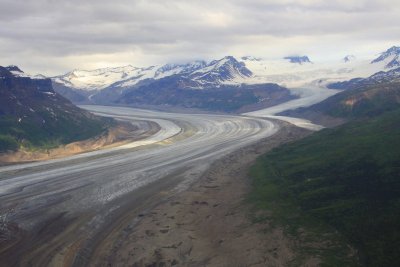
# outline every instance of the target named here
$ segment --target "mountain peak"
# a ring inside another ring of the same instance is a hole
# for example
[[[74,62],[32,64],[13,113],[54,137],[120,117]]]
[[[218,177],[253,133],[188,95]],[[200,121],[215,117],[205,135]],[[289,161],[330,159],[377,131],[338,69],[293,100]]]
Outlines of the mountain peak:
[[[353,55],[348,55],[343,58],[343,62],[348,63],[346,62],[350,62],[356,59],[357,58]]]
[[[16,72],[23,73],[23,72],[18,66],[14,65],[10,65],[10,66],[5,67],[8,71],[12,72]]]
[[[155,77],[166,76],[168,76],[174,74],[181,74],[193,72],[206,66],[207,64],[205,61],[201,60],[196,60],[191,62],[182,64],[178,64],[170,63],[164,65],[157,69],[155,73]]]
[[[232,60],[237,61],[236,58],[233,57],[233,56],[227,55],[229,56],[226,56],[222,59],[226,59],[231,61]]]
[[[26,73],[19,68],[18,66],[14,65],[9,65],[11,66],[3,67],[2,68],[8,71],[12,76],[22,78],[29,78],[39,80],[46,79],[48,78],[43,75],[39,74],[33,75]],[[4,71],[3,72],[4,74]]]
[[[288,56],[283,58],[289,60],[290,63],[300,64],[301,65],[305,63],[312,63],[308,57],[309,56]]]
[[[396,46],[392,46],[391,48],[380,54],[380,56],[372,61],[371,64],[380,62],[384,62],[386,63],[385,68],[389,68],[398,67],[400,66],[400,47]]]
[[[386,52],[393,53],[398,54],[396,55],[400,54],[400,47],[398,46],[393,46],[386,51]]]
[[[221,66],[227,63],[231,63],[235,64],[236,63],[240,63],[232,56],[226,56],[220,59],[211,61],[208,65],[209,66],[216,65]]]
[[[231,56],[225,56],[225,57],[219,60],[215,60],[208,65],[209,66],[214,66],[214,68],[220,68],[226,66],[226,65],[231,67],[238,74],[243,77],[249,77],[253,74],[252,73],[248,68],[247,70],[246,66],[244,62],[239,62],[235,57]]]
[[[203,85],[210,84],[218,85],[221,84],[234,82],[236,80],[240,80],[245,79],[252,76],[252,72],[248,69],[246,67],[244,63],[237,60],[232,56],[226,56],[222,58],[211,62],[206,66],[190,74],[189,77],[203,86]]]
[[[8,67],[6,67],[0,66],[0,78],[11,77],[13,76],[11,72],[9,71]]]
[[[124,81],[130,79],[139,79],[140,77],[147,78],[151,73],[150,77],[154,72],[154,66],[146,67],[148,68],[135,67],[131,65],[125,65],[127,66],[101,68],[92,70],[83,70],[75,69],[63,75],[56,76],[52,78],[55,83],[61,84],[68,87],[73,87],[82,90],[87,90],[87,91],[103,89],[117,82]]]

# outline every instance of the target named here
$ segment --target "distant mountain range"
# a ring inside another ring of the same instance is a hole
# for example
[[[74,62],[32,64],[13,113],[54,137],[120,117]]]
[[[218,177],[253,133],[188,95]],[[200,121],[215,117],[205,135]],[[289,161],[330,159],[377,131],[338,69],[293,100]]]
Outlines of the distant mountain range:
[[[20,147],[24,147],[29,149],[37,147],[51,147],[71,142],[88,138],[103,132],[108,126],[110,122],[94,115],[77,107],[53,90],[51,80],[40,76],[30,77],[15,66],[5,67],[0,67],[0,152],[11,150],[15,150]]]
[[[226,84],[240,84],[247,78],[252,76],[252,72],[244,66],[245,64],[238,62],[234,57],[228,56],[219,60],[215,60],[208,63],[204,61],[196,61],[184,64],[168,64],[161,66],[153,66],[141,68],[129,65],[124,67],[98,69],[93,71],[75,70],[64,75],[57,76],[52,78],[54,82],[71,88],[90,91],[97,90],[101,90],[108,87],[118,87],[122,88],[131,87],[142,81],[151,79],[156,80],[175,75],[179,75],[193,81],[189,88],[199,89]]]
[[[225,84],[238,84],[275,83],[290,85],[295,80],[306,82],[322,78],[345,80],[357,77],[367,77],[379,71],[390,69],[400,65],[400,47],[393,46],[373,60],[360,60],[353,55],[346,55],[343,59],[331,64],[322,64],[315,61],[312,65],[309,56],[289,56],[279,60],[268,60],[259,57],[247,56],[242,57],[238,60],[231,56],[209,62],[203,61],[195,61],[183,64],[170,64],[142,67],[127,66],[114,68],[106,68],[94,70],[76,70],[52,78],[53,82],[76,90],[97,91],[110,87],[119,87],[123,88],[133,86],[144,80],[151,79],[155,80],[174,75],[179,75],[197,82],[194,88],[200,89],[204,87]]]
[[[117,104],[143,106],[152,105],[175,106],[235,112],[270,106],[294,98],[286,88],[294,88],[308,86],[323,86],[357,78],[365,78],[382,71],[391,71],[400,65],[400,47],[394,46],[382,53],[376,58],[372,60],[361,60],[352,55],[348,55],[332,64],[312,62],[308,56],[290,56],[277,60],[268,60],[259,57],[247,56],[242,57],[238,60],[231,56],[208,62],[200,60],[182,64],[170,64],[141,67],[128,66],[112,68],[105,68],[93,70],[74,70],[63,75],[52,77],[54,90],[75,103],[108,104]],[[242,102],[232,97],[243,94],[248,95],[247,101]],[[211,97],[214,91],[221,99]],[[226,103],[237,103],[232,105]]]
[[[348,81],[338,82],[330,84],[327,87],[331,89],[348,89],[353,88],[370,85],[375,85],[382,84],[388,82],[400,82],[400,67],[387,71],[381,71],[374,74],[369,77],[365,78],[355,78]]]
[[[154,105],[166,107],[178,107],[216,111],[233,112],[246,111],[274,105],[295,98],[287,89],[271,83],[245,83],[253,77],[253,73],[246,66],[244,62],[240,62],[230,55],[221,59],[212,61],[208,63],[204,61],[196,61],[185,64],[170,64],[140,68],[129,66],[118,68],[101,69],[92,71],[73,71],[64,75],[53,78],[53,84],[56,91],[77,103],[116,104],[142,106]]]

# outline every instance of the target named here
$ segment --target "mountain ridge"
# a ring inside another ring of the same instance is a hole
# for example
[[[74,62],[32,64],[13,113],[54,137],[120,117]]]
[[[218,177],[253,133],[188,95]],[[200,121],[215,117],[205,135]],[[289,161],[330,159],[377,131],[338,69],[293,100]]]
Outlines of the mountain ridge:
[[[239,57],[239,60],[231,56],[226,56],[217,60],[207,62],[203,60],[197,60],[185,63],[169,63],[162,65],[153,65],[146,67],[136,67],[129,65],[118,67],[113,67],[90,70],[74,70],[62,75],[51,77],[54,83],[72,88],[78,90],[98,91],[110,87],[131,87],[146,79],[158,79],[173,75],[180,75],[198,80],[201,72],[205,72],[210,69],[212,65],[216,65],[220,62],[228,61],[232,66],[236,66],[235,75],[228,76],[221,79],[216,79],[212,82],[235,84],[246,83],[246,84],[265,83],[270,83],[287,84],[295,79],[301,81],[322,79],[331,77],[338,80],[347,80],[358,77],[367,77],[379,71],[390,69],[400,65],[399,52],[399,47],[393,46],[385,51],[377,58],[368,61],[359,59],[353,55],[348,55],[336,63],[336,65],[330,64],[312,63],[308,56],[290,56],[286,57],[281,61],[268,60],[260,57],[248,56]],[[211,71],[208,76],[213,77]],[[242,68],[237,64],[243,64]],[[198,86],[200,90],[202,86]]]
[[[284,59],[289,60],[290,63],[296,63],[302,65],[306,63],[312,63],[309,58],[308,56],[287,56],[285,57],[284,58]]]
[[[109,126],[110,120],[99,118],[75,106],[71,102],[54,91],[52,87],[52,81],[49,79],[32,78],[24,74],[17,66],[7,67],[0,67],[0,153],[9,150],[16,150],[21,147],[29,148],[44,147],[52,147],[62,144],[80,140],[86,139],[101,133]]]
[[[159,79],[174,75],[178,75],[189,76],[193,79],[197,79],[201,82],[204,81],[198,73],[208,74],[209,79],[219,74],[229,76],[225,77],[215,78],[213,82],[217,82],[221,83],[236,78],[245,78],[251,76],[251,71],[241,64],[232,56],[227,56],[221,59],[209,62],[198,60],[182,64],[177,64],[169,63],[161,66],[135,67],[129,65],[121,67],[109,68],[104,68],[93,70],[75,70],[62,75],[52,77],[53,81],[56,83],[82,90],[94,91],[103,89],[107,87],[128,87],[133,86],[146,79]],[[229,70],[229,65],[234,68]],[[221,70],[219,73],[219,67]]]
[[[75,103],[84,104],[115,104],[125,102],[121,98],[140,88],[148,90],[163,91],[166,97],[168,92],[159,87],[168,84],[168,88],[176,93],[177,102],[187,100],[180,97],[187,94],[181,90],[210,90],[229,89],[238,89],[251,88],[257,85],[261,85],[276,84],[286,88],[291,88],[294,95],[298,95],[295,88],[301,88],[305,86],[311,86],[324,87],[335,82],[346,81],[359,77],[364,78],[384,70],[391,70],[395,68],[387,66],[397,54],[397,47],[392,47],[383,52],[380,59],[368,60],[359,59],[349,55],[331,65],[317,62],[311,62],[307,56],[297,57],[287,57],[291,60],[283,59],[271,61],[259,57],[245,56],[238,59],[230,55],[216,60],[207,61],[197,60],[186,63],[172,63],[161,65],[154,65],[146,67],[136,67],[128,65],[122,67],[104,68],[93,70],[74,70],[63,75],[52,77],[54,90]],[[148,102],[154,102],[150,98]]]
[[[308,119],[317,123],[329,126],[333,126],[340,124],[349,120],[374,116],[400,108],[400,68],[379,72],[367,78],[358,78],[343,82],[335,83],[330,86],[332,88],[343,90],[342,91],[326,99],[321,102],[308,107],[285,111],[279,114],[280,115],[304,118]]]
[[[380,62],[384,62],[386,63],[385,67],[386,69],[396,67],[400,67],[400,47],[394,46],[393,46],[387,50],[386,51],[381,53],[380,56],[373,60],[371,63],[372,64]]]

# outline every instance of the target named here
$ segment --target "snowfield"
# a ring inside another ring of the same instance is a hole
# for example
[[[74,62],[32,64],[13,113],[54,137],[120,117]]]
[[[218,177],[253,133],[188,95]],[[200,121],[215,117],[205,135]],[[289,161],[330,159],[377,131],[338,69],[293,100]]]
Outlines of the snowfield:
[[[242,57],[238,60],[230,56],[209,62],[203,61],[195,61],[182,64],[173,64],[157,65],[146,67],[135,67],[131,65],[113,68],[105,68],[93,70],[75,70],[59,76],[53,77],[53,81],[77,89],[91,91],[101,90],[111,86],[119,88],[125,88],[133,86],[146,79],[159,79],[175,75],[180,75],[191,78],[202,86],[213,82],[216,86],[224,84],[230,85],[270,83],[275,83],[288,88],[297,88],[318,82],[323,85],[333,82],[347,80],[359,77],[364,78],[380,71],[393,69],[400,66],[400,47],[392,47],[376,58],[360,59],[352,55],[348,55],[341,59],[331,62],[313,62],[301,61],[304,57],[299,57],[300,63],[293,63],[288,59],[271,59],[249,56]],[[240,61],[251,73],[241,70],[239,63]],[[207,80],[214,76],[218,78],[211,81]]]

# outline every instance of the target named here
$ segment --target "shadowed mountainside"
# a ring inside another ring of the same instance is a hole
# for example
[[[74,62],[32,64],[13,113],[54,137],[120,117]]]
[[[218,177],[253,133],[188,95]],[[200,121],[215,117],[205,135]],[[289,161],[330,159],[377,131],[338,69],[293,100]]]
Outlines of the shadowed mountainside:
[[[46,148],[89,138],[99,134],[103,132],[112,124],[111,120],[98,117],[73,105],[71,102],[53,91],[52,84],[50,79],[37,79],[24,76],[22,71],[14,67],[0,67],[0,151],[15,150],[22,147],[30,149],[38,147]],[[14,74],[18,72],[21,76]]]

